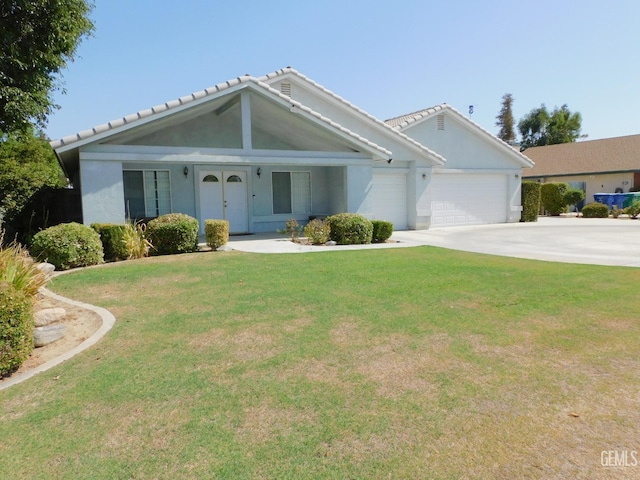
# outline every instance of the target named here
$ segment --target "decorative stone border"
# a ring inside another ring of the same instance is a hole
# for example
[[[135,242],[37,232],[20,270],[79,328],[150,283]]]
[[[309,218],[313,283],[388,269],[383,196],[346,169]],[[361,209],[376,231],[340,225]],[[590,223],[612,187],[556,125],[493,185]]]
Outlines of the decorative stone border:
[[[74,348],[51,360],[33,369],[0,382],[0,390],[1,390],[22,382],[36,375],[62,363],[95,344],[112,328],[116,320],[113,314],[106,309],[77,301],[61,296],[50,291],[45,288],[41,288],[40,292],[46,296],[65,303],[83,308],[97,313],[102,318],[102,325],[88,338]]]

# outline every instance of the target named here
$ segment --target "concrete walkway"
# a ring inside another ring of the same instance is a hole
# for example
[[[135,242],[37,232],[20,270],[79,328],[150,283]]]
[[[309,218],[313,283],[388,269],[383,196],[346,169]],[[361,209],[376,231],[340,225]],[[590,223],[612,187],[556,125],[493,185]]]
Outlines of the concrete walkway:
[[[295,244],[278,234],[262,234],[239,236],[232,236],[226,248],[240,251],[258,253],[298,253],[361,249],[398,248],[427,245],[465,251],[531,259],[571,263],[640,267],[640,220],[632,220],[628,218],[590,219],[563,216],[559,217],[540,217],[537,222],[442,228],[434,228],[427,230],[395,232],[391,238],[397,243],[344,246],[311,246]]]

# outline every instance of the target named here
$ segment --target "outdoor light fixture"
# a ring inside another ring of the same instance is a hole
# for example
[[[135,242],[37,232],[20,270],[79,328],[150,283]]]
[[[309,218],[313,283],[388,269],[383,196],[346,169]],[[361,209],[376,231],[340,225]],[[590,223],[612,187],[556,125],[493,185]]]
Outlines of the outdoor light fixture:
[[[258,167],[256,172],[258,177],[260,178],[262,172],[261,167]]]
[[[185,177],[185,179],[188,175],[189,171],[188,166],[184,166],[183,173]]]
[[[427,175],[424,173],[423,172],[422,177],[423,180],[426,179]]]

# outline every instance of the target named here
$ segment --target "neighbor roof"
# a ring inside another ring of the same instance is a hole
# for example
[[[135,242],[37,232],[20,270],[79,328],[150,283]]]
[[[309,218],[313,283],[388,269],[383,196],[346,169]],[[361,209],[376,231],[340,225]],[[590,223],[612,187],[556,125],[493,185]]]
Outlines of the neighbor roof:
[[[626,136],[579,142],[528,148],[523,153],[535,162],[534,168],[523,173],[525,177],[541,177],[631,171],[640,170],[640,135]]]

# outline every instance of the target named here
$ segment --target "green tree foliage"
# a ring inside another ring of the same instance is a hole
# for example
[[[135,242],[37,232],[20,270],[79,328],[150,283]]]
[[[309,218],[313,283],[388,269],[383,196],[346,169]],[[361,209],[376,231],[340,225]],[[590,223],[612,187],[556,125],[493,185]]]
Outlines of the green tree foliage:
[[[502,98],[502,106],[497,118],[496,126],[500,127],[498,137],[511,145],[515,140],[515,136],[514,125],[515,123],[512,110],[513,100],[513,95],[507,92]]]
[[[567,211],[567,204],[565,196],[570,189],[570,186],[566,183],[561,182],[559,183],[546,183],[541,185],[541,202],[548,215],[557,216]]]
[[[522,150],[535,146],[540,146],[574,142],[583,135],[580,134],[582,118],[579,112],[572,113],[566,104],[559,108],[555,107],[551,114],[543,103],[541,107],[531,110],[531,112],[523,117],[517,125],[521,135],[521,144]]]
[[[32,135],[24,135],[19,139],[10,137],[0,143],[0,220],[7,232],[6,239],[11,241],[16,233],[23,236],[25,227],[36,210],[40,212],[40,202],[45,191],[52,188],[61,188],[67,183],[52,149],[45,139]]]
[[[92,32],[94,26],[88,16],[94,5],[87,0],[3,0],[0,4],[0,42],[2,46],[2,55],[0,55],[0,134],[5,135],[12,133],[29,131],[32,124],[44,126],[47,117],[55,107],[52,98],[52,92],[62,88],[58,75],[73,59],[81,39]]]

